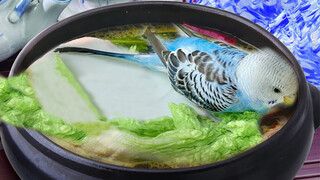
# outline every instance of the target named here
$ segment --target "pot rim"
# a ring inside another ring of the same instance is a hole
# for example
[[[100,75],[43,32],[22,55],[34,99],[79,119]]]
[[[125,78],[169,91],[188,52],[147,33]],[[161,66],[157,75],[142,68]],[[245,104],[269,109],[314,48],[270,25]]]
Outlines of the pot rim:
[[[128,171],[144,173],[182,173],[198,171],[203,171],[209,169],[216,168],[245,158],[258,151],[262,150],[264,147],[272,145],[277,139],[287,133],[288,129],[297,129],[296,126],[300,116],[297,112],[302,112],[310,106],[306,103],[308,98],[301,98],[303,97],[310,96],[307,86],[307,82],[303,71],[299,63],[290,50],[268,31],[251,21],[236,14],[231,13],[227,11],[211,7],[201,5],[178,2],[162,1],[143,1],[141,2],[134,2],[118,4],[92,9],[67,18],[49,27],[28,42],[26,46],[22,50],[17,57],[10,71],[9,76],[14,76],[20,72],[19,68],[25,57],[33,48],[36,44],[49,34],[68,24],[88,16],[93,16],[103,11],[107,11],[116,9],[117,10],[128,7],[141,8],[142,6],[161,5],[174,6],[178,8],[182,8],[186,10],[191,9],[200,12],[206,12],[217,15],[221,15],[234,20],[256,31],[263,36],[269,39],[269,40],[286,58],[292,65],[296,73],[299,84],[299,89],[297,99],[297,106],[295,111],[290,120],[278,132],[265,141],[249,149],[230,158],[208,164],[193,167],[170,169],[146,169],[114,165],[101,162],[78,155],[77,154],[65,149],[53,142],[42,134],[33,130],[23,129],[18,130],[27,140],[32,137],[31,143],[35,145],[39,145],[43,147],[34,147],[42,152],[46,151],[46,154],[55,153],[65,159],[74,159],[74,157],[82,162],[74,161],[72,162],[87,166],[89,165],[94,168],[98,167],[100,169],[111,169],[121,171]],[[60,155],[62,149],[64,152],[68,157]],[[55,148],[46,147],[48,146],[54,146]],[[62,148],[58,151],[56,147]],[[43,143],[46,143],[46,146]]]

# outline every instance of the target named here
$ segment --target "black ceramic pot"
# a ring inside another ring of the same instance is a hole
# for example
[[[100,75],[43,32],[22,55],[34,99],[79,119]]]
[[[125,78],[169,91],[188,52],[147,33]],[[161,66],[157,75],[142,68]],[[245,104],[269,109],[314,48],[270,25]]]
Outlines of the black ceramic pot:
[[[281,180],[292,179],[301,167],[309,151],[315,129],[319,126],[320,96],[318,89],[307,83],[303,72],[298,62],[288,49],[270,33],[252,22],[241,17],[224,11],[213,8],[183,3],[163,2],[141,2],[137,3],[123,4],[95,9],[72,17],[62,21],[48,28],[26,45],[17,58],[11,71],[11,76],[15,75],[24,70],[38,58],[57,45],[92,31],[120,25],[140,23],[180,23],[184,21],[200,26],[214,27],[234,35],[258,47],[269,46],[277,50],[291,62],[298,76],[299,90],[296,110],[291,119],[279,132],[266,141],[251,149],[230,159],[207,165],[189,168],[163,170],[130,168],[101,163],[74,154],[58,146],[38,132],[4,125],[2,129],[2,141],[9,160],[20,177],[24,179],[131,179],[233,179],[249,179],[260,180],[264,179]]]

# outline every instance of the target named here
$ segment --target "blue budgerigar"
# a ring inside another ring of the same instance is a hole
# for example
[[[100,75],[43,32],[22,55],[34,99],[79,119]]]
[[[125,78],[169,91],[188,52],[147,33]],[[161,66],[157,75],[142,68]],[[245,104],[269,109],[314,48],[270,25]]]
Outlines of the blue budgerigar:
[[[170,42],[162,43],[147,29],[146,35],[153,48],[156,53],[151,55],[135,54],[122,54],[95,50],[91,49],[71,47],[58,48],[56,51],[63,52],[79,52],[103,55],[121,58],[138,63],[151,69],[163,71],[167,73],[173,88],[178,92],[207,111],[212,112],[228,111],[235,112],[241,112],[247,110],[253,110],[259,112],[264,112],[270,108],[278,104],[284,103],[288,104],[294,102],[298,87],[298,80],[291,64],[272,49],[266,48],[252,52],[243,52],[236,48],[223,44],[219,44],[196,37],[182,37]]]

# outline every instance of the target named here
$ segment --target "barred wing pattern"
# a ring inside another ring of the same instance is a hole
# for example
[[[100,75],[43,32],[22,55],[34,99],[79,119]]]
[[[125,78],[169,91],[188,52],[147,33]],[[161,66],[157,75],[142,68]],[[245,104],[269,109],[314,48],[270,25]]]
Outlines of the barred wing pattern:
[[[217,51],[216,55],[212,57],[208,53],[197,51],[187,54],[180,49],[175,52],[169,51],[162,52],[162,56],[167,62],[167,66],[169,78],[174,89],[178,92],[184,95],[199,106],[211,111],[221,111],[227,108],[237,100],[236,93],[237,87],[227,75],[224,67],[229,64],[223,64],[223,61],[219,62],[219,51]]]

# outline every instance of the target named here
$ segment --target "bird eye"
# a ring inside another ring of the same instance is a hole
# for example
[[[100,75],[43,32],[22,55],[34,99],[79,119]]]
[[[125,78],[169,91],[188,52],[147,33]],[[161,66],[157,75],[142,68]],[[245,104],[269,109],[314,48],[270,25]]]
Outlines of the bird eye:
[[[276,93],[280,93],[281,92],[280,89],[276,88],[274,88],[274,92]]]

